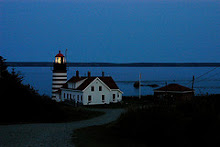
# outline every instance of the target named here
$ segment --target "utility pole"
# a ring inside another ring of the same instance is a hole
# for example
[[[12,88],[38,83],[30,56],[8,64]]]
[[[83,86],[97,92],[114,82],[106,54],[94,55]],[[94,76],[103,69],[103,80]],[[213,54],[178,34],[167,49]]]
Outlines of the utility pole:
[[[165,82],[166,88],[165,96],[167,99],[167,81]]]
[[[67,64],[67,47],[65,51],[65,56],[66,62]]]
[[[139,75],[139,99],[141,99],[141,72]]]
[[[65,62],[67,66],[67,70],[69,70],[69,67],[67,63],[67,49],[66,47],[65,54]]]
[[[194,87],[194,83],[195,79],[193,74],[192,85],[192,91]]]

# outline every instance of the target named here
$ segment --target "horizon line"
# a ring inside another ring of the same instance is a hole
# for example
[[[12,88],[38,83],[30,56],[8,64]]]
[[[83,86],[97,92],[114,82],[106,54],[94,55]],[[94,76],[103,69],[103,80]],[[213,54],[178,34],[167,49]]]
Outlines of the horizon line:
[[[220,67],[220,62],[140,62],[122,63],[103,62],[67,62],[67,66],[70,67],[109,67]],[[53,66],[53,62],[6,62],[6,65],[12,67],[51,67]]]

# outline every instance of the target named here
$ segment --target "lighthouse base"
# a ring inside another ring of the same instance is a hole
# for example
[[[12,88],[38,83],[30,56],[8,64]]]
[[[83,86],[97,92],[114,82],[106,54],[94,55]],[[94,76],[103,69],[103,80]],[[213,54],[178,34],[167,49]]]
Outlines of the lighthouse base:
[[[58,93],[53,93],[52,100],[57,101],[55,102],[60,102],[61,101],[60,96],[60,94]]]

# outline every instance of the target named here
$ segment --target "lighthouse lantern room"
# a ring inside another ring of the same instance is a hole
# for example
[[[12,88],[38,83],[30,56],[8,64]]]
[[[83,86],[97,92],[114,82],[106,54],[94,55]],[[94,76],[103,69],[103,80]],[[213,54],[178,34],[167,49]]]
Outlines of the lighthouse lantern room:
[[[64,84],[67,82],[67,78],[66,61],[65,57],[61,52],[60,50],[59,53],[55,56],[55,60],[53,64],[53,71],[52,88],[52,99],[58,101],[59,101],[59,96],[58,91],[63,85]]]

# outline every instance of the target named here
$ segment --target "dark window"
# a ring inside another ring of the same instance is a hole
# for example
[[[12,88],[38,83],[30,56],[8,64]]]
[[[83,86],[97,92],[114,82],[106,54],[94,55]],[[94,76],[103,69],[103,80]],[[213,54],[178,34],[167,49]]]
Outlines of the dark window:
[[[77,101],[79,101],[79,95],[77,95]]]
[[[94,86],[92,86],[91,89],[91,91],[94,91]]]
[[[102,91],[102,86],[99,86],[99,91]]]
[[[88,97],[88,102],[91,102],[92,100],[92,98],[90,94]]]
[[[72,95],[70,93],[70,99],[72,99]]]
[[[113,94],[113,101],[115,101],[115,94]]]
[[[63,95],[64,99],[65,97],[65,92]]]
[[[81,103],[82,101],[82,94],[81,96]]]
[[[105,101],[105,95],[102,95],[102,101]]]
[[[69,94],[67,94],[67,99],[69,99]]]

